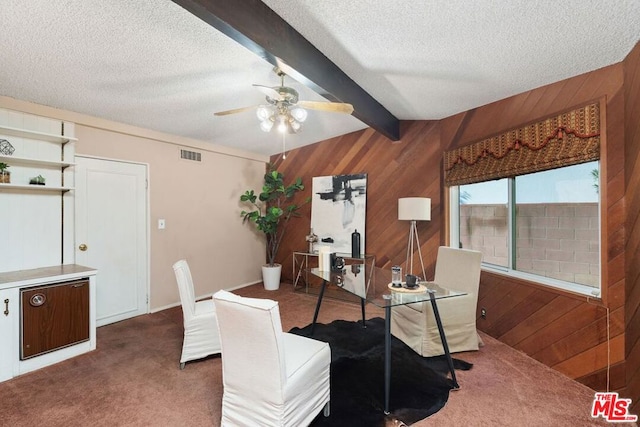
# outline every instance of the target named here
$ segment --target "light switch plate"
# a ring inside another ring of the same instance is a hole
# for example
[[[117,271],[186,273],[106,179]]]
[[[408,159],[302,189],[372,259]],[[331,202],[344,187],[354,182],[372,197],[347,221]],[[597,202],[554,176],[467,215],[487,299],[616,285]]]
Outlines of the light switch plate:
[[[161,229],[165,229],[165,219],[158,219],[158,229],[163,230]]]

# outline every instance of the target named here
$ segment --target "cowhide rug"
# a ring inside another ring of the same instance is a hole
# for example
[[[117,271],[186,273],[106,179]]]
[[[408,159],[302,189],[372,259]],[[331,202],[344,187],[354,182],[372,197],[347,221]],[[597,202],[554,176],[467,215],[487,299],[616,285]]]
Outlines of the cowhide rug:
[[[427,417],[441,409],[446,402],[453,383],[447,376],[448,366],[444,356],[423,358],[399,340],[392,336],[392,354],[390,404],[391,414],[386,417],[383,411],[384,401],[384,319],[374,318],[366,321],[366,328],[362,328],[362,321],[355,322],[338,320],[328,324],[317,324],[312,338],[330,343],[332,357],[331,366],[331,388],[330,417],[326,418],[320,413],[311,425],[315,427],[328,426],[364,426],[368,427],[410,424]],[[311,325],[301,328],[294,328],[289,332],[309,337]],[[466,370],[471,369],[471,364],[454,358],[455,369]]]

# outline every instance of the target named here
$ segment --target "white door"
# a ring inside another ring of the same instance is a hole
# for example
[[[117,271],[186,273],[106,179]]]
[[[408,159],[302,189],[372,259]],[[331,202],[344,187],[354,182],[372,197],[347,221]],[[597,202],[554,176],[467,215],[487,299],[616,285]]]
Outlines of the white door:
[[[147,165],[76,156],[75,191],[75,245],[76,263],[97,269],[96,300],[96,317],[97,327],[147,313],[148,305],[147,187]]]

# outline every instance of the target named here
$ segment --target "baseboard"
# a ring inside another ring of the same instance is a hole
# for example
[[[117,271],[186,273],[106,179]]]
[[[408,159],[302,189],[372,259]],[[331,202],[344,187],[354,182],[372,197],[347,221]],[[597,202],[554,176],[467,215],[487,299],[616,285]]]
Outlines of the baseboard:
[[[176,302],[171,304],[159,307],[156,307],[150,310],[149,313],[155,313],[172,308],[180,306],[181,304],[180,302]],[[243,288],[257,284],[262,283],[261,279],[256,281],[247,283],[230,288],[224,290],[231,291]],[[199,300],[211,298],[215,292],[203,295],[196,297],[196,300]]]

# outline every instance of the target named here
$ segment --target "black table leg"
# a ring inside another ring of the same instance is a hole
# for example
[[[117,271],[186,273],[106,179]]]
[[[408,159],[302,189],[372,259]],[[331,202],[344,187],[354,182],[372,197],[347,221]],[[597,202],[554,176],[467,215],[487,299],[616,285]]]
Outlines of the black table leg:
[[[315,310],[311,328],[311,335],[313,335],[317,318],[325,289],[326,287],[327,281],[323,280],[322,284],[318,298]]]
[[[366,328],[365,319],[365,298],[361,298],[361,309],[362,315],[363,327]]]
[[[430,299],[431,304],[433,309],[435,319],[438,327],[439,333],[443,346],[444,351],[446,356],[453,383],[454,383],[454,389],[458,389],[460,388],[456,378],[455,371],[452,359],[446,339],[444,331],[434,295],[433,291],[429,291]]]
[[[391,365],[391,335],[390,331],[391,317],[391,307],[387,305],[385,308],[385,348],[384,371],[385,390],[384,391],[385,395],[384,400],[384,413],[388,415],[390,412],[389,408],[390,394]]]

